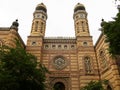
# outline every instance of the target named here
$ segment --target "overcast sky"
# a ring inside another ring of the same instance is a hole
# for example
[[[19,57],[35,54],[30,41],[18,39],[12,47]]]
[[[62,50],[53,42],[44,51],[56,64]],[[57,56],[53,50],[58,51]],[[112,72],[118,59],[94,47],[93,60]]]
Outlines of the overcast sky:
[[[111,18],[116,16],[117,11],[118,13],[117,6],[114,1],[115,0],[0,0],[0,27],[10,27],[13,21],[15,21],[15,19],[18,19],[19,25],[19,32],[21,36],[25,43],[26,43],[27,39],[27,35],[28,37],[30,34],[32,21],[33,17],[33,13],[37,4],[41,3],[42,2],[46,5],[47,9],[48,18],[47,20],[46,33],[46,37],[50,36],[54,36],[73,37],[75,36],[74,26],[73,15],[73,11],[74,7],[78,2],[84,4],[85,7],[88,14],[88,18],[90,34],[94,37],[93,38],[94,43],[95,43],[99,36],[100,32],[98,29],[100,28],[101,19],[104,18],[106,22],[107,21],[111,21],[112,20]]]

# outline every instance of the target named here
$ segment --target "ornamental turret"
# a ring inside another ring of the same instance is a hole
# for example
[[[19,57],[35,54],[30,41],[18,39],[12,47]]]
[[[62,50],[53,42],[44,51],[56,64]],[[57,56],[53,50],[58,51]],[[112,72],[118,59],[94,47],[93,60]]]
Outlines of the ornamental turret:
[[[32,23],[31,34],[29,35],[34,36],[40,36],[44,37],[45,35],[46,24],[47,16],[47,10],[46,6],[42,3],[40,5],[39,3],[35,9],[35,12],[33,14],[33,19]]]
[[[75,6],[74,11],[74,15],[73,16],[75,28],[75,33],[76,37],[81,36],[89,36],[89,30],[87,17],[87,13],[83,4],[79,3]]]

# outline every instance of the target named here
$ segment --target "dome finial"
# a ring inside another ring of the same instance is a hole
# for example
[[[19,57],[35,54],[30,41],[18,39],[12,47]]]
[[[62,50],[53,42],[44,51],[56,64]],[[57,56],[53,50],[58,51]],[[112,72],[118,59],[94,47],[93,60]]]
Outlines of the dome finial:
[[[18,24],[18,19],[17,19],[12,23],[11,28],[12,29],[18,29],[19,23]]]
[[[102,20],[101,24],[101,27],[103,27],[106,22],[105,22],[103,18],[102,18],[101,22]]]
[[[74,11],[75,12],[79,10],[84,10],[85,12],[85,8],[83,4],[79,3],[78,2],[75,6]]]
[[[46,14],[47,10],[47,9],[45,5],[43,4],[45,3],[41,3],[37,5],[36,10],[41,10],[45,12]]]

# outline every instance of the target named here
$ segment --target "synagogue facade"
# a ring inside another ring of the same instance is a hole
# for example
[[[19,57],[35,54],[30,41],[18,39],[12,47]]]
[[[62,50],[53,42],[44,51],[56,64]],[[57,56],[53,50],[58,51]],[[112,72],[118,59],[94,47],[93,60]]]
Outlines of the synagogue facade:
[[[13,38],[18,38],[26,50],[28,52],[33,54],[37,57],[37,61],[45,65],[50,72],[50,74],[47,74],[47,80],[46,82],[47,86],[46,90],[54,90],[55,86],[59,86],[60,90],[79,90],[84,86],[91,81],[105,80],[109,80],[108,85],[105,86],[106,90],[120,90],[120,70],[118,66],[118,61],[112,58],[108,51],[108,46],[109,44],[105,42],[105,36],[102,32],[101,34],[95,45],[93,45],[93,41],[89,31],[89,26],[87,16],[87,12],[84,5],[80,3],[76,4],[73,15],[74,25],[75,37],[46,37],[45,34],[46,29],[47,13],[47,7],[42,3],[37,5],[33,14],[33,19],[30,34],[27,39],[27,44],[25,45],[18,32],[18,23],[17,21],[13,22],[12,26],[10,27],[1,27],[0,30],[0,46],[4,45],[2,44],[13,46],[13,41],[12,43]]]

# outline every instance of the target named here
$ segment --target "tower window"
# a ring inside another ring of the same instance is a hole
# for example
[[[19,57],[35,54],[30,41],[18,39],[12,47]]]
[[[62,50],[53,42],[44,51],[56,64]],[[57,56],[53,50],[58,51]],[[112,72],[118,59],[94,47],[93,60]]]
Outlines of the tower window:
[[[57,46],[53,45],[52,44],[52,48],[55,48]]]
[[[33,47],[35,44],[36,46],[36,42],[32,42]]]
[[[78,16],[76,16],[76,19],[78,19]]]
[[[41,33],[43,33],[43,22],[41,22]]]
[[[84,23],[85,22],[81,21],[82,29],[83,33],[85,31],[84,28]]]
[[[73,45],[71,45],[72,50],[75,46]]]
[[[58,48],[61,48],[61,45],[58,45]]]
[[[83,42],[83,45],[86,46],[87,46],[87,42]]]
[[[65,50],[67,47],[67,45],[64,45]]]
[[[35,26],[35,31],[37,31],[38,27],[38,21],[36,21]]]
[[[48,48],[50,47],[47,45],[45,45],[46,50]]]
[[[42,20],[43,19],[46,17],[42,16]]]
[[[41,16],[38,14],[37,17],[38,18]]]
[[[43,25],[43,22],[41,22],[41,25]]]

